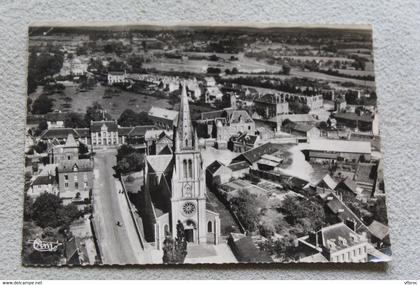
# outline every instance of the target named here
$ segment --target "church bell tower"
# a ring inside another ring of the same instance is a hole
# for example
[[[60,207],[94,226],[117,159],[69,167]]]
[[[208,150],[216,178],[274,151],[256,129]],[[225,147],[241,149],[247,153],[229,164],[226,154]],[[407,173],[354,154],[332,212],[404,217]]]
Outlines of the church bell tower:
[[[172,233],[175,238],[176,234],[176,226],[179,221],[183,224],[187,241],[194,243],[206,243],[207,238],[206,233],[206,191],[205,174],[202,165],[201,155],[198,146],[198,142],[197,135],[192,125],[187,94],[185,84],[182,88],[180,108],[177,127],[174,131],[174,140],[175,144],[174,161],[175,165],[172,178],[171,215],[171,223]]]

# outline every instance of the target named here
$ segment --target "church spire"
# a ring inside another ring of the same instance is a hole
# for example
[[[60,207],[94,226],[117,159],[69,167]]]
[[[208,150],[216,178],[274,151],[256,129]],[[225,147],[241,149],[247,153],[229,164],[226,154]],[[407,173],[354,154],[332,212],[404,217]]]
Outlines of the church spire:
[[[178,118],[177,133],[178,140],[179,146],[176,147],[179,149],[188,149],[193,148],[193,130],[190,113],[188,100],[185,83],[182,87],[181,98],[180,109]]]

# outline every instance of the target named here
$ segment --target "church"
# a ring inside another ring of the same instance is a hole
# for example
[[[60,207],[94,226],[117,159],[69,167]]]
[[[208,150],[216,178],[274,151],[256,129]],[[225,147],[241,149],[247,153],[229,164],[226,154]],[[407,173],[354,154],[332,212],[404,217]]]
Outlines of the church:
[[[149,243],[153,243],[157,249],[161,249],[166,236],[171,235],[174,239],[177,235],[176,226],[180,221],[183,225],[186,239],[189,243],[200,244],[218,244],[220,237],[220,223],[219,214],[208,210],[206,206],[206,191],[205,172],[199,147],[197,135],[191,120],[187,94],[185,86],[183,86],[177,127],[174,127],[173,138],[173,153],[166,154],[147,155],[145,160],[144,177],[144,186],[141,192],[139,212],[142,218],[145,238]]]

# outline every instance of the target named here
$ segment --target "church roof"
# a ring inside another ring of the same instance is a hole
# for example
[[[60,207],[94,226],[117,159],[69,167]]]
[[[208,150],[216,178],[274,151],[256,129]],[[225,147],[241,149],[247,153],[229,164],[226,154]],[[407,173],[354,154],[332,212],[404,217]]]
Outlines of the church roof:
[[[155,172],[164,172],[167,168],[172,160],[173,155],[149,155],[151,156],[147,156],[147,161],[150,166],[153,170]],[[149,169],[149,172],[151,172],[151,169]]]

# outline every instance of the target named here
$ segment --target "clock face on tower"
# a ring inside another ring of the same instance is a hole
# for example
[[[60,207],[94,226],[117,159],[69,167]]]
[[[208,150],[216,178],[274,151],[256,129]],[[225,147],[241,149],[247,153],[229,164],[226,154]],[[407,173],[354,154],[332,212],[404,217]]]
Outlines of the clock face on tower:
[[[184,215],[189,216],[193,215],[195,213],[196,209],[196,205],[192,202],[185,202],[182,207],[182,211]]]

